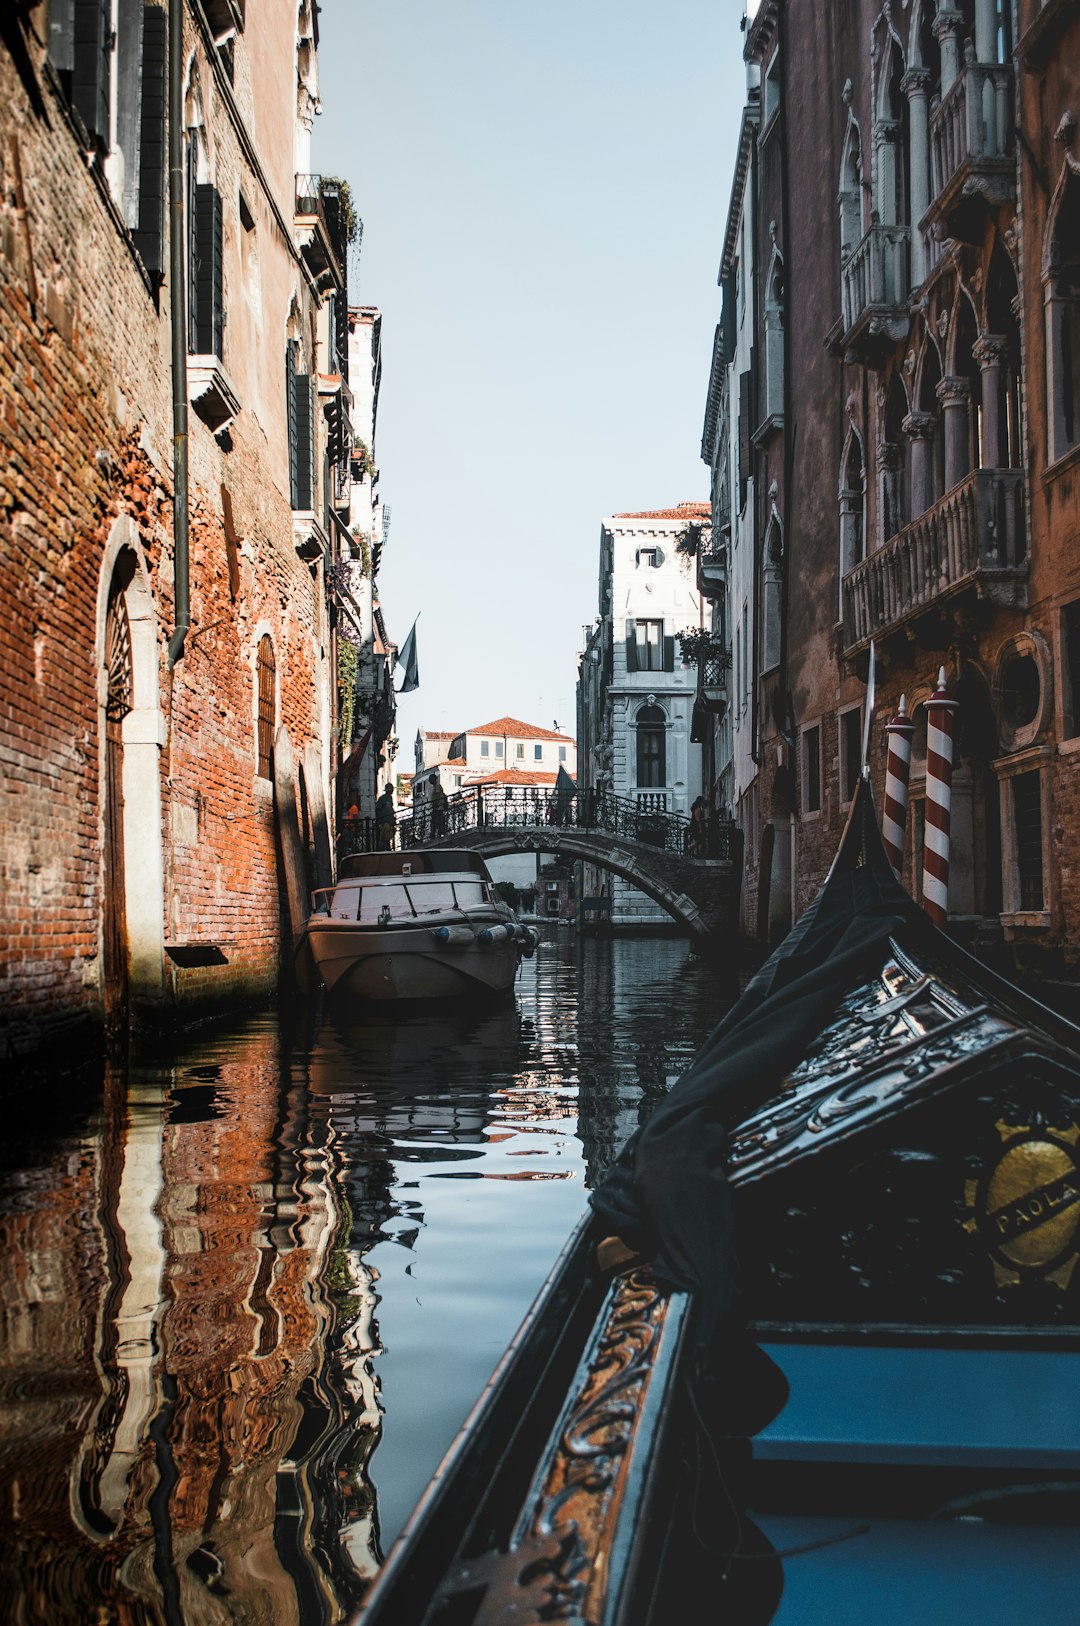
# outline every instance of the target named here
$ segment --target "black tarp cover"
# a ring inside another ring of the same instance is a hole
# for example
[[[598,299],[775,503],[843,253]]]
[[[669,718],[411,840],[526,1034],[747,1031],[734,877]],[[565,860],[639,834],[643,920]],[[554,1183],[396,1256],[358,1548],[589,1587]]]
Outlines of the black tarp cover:
[[[692,1063],[644,1125],[630,1139],[591,1200],[602,1234],[618,1236],[651,1259],[654,1275],[668,1287],[694,1292],[698,1304],[698,1377],[715,1377],[724,1354],[724,1332],[738,1325],[737,1249],[724,1162],[728,1131],[769,1098],[803,1056],[848,989],[872,976],[884,963],[892,934],[935,934],[927,917],[896,879],[884,851],[868,781],[860,779],[836,859],[818,895],[708,1039]]]

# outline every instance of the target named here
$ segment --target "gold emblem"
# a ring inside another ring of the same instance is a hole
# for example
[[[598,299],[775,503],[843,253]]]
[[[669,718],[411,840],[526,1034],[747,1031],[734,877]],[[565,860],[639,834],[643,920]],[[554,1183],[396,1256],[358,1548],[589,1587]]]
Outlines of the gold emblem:
[[[1034,1278],[1047,1279],[1065,1290],[1076,1266],[1080,1239],[1080,1127],[1015,1125],[1001,1120],[995,1124],[1001,1141],[1000,1155],[986,1174],[965,1183],[965,1196],[970,1212],[964,1229],[980,1235],[987,1244],[997,1284],[1013,1284]]]

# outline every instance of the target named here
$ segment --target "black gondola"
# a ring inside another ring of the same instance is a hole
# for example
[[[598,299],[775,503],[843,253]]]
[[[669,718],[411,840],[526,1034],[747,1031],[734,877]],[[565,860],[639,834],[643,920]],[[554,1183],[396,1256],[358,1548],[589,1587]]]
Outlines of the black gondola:
[[[593,1626],[654,1626],[706,1618],[732,1622],[1005,1621],[1076,1618],[1080,1556],[1080,1031],[958,949],[901,889],[887,862],[864,779],[834,865],[818,897],[617,1161],[373,1585],[359,1617],[363,1626],[497,1626],[554,1620]]]

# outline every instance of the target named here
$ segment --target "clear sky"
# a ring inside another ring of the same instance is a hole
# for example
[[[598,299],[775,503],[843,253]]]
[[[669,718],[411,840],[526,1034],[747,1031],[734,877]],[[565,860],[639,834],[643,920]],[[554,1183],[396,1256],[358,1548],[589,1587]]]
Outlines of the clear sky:
[[[708,474],[699,449],[719,291],[716,280],[745,84],[738,0],[544,0],[320,0],[320,63],[322,110],[313,135],[313,167],[348,179],[365,229],[349,295],[383,312],[383,372],[376,446],[381,496],[393,513],[378,584],[388,632],[401,644],[416,615],[421,688],[398,703],[399,770],[410,771],[416,729],[464,729],[504,714],[573,734],[577,652],[597,610],[599,526],[606,515],[708,498]]]

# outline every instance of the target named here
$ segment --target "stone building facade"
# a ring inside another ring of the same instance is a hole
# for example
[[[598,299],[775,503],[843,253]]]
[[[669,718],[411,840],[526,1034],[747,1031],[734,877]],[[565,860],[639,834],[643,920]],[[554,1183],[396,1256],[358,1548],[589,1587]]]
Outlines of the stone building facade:
[[[871,643],[878,673],[868,761],[880,806],[887,722],[904,694],[915,724],[905,879],[920,894],[925,767],[925,706],[942,665],[959,710],[953,793],[950,911],[953,932],[1010,966],[1051,977],[1074,975],[1080,956],[1080,910],[1074,874],[1078,830],[1072,694],[1080,658],[1076,390],[1076,23],[1069,5],[917,4],[904,8],[764,2],[744,19],[749,91],[721,271],[723,310],[714,348],[702,452],[712,467],[718,565],[713,593],[732,655],[734,761],[743,729],[755,774],[733,785],[746,839],[745,927],[763,945],[776,940],[812,897],[833,856],[860,764]],[[735,555],[746,536],[753,568],[740,576]]]
[[[702,789],[702,753],[695,726],[699,691],[698,665],[685,663],[678,634],[702,628],[702,605],[695,579],[695,552],[708,544],[709,504],[688,502],[667,509],[615,515],[602,523],[599,577],[599,617],[586,637],[580,663],[578,689],[578,787],[584,792],[594,788],[637,803],[640,810],[687,815]],[[671,923],[659,907],[629,883],[586,864],[581,881],[582,895],[613,929],[653,928]]]
[[[336,559],[334,513],[349,515],[349,448],[345,251],[354,220],[346,186],[307,174],[310,124],[318,105],[316,9],[310,0],[268,0],[252,29],[242,0],[192,0],[166,8],[149,0],[22,0],[6,23],[0,55],[0,348],[0,577],[5,605],[0,666],[2,1049],[21,1053],[90,1025],[158,1022],[268,993],[277,979],[282,913],[274,824],[272,768],[279,729],[288,732],[303,809],[310,815],[328,798],[335,758],[334,605],[327,596],[327,566]]]

